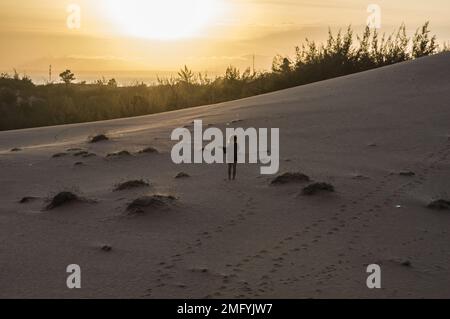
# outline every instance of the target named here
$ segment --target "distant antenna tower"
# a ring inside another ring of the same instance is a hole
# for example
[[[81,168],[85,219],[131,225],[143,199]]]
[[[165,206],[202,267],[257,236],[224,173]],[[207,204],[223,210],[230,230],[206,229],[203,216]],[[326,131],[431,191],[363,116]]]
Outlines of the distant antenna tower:
[[[52,65],[49,65],[49,83],[51,83],[52,79]]]
[[[255,74],[255,54],[253,54],[253,74]]]

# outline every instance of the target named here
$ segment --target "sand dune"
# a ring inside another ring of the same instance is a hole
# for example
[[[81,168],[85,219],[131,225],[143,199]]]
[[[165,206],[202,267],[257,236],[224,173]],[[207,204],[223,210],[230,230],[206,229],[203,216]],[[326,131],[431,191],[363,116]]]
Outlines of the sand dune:
[[[0,297],[62,297],[201,298],[206,297],[295,298],[357,297],[366,298],[450,297],[450,251],[450,211],[426,208],[433,199],[450,199],[450,57],[448,53],[237,101],[155,115],[92,123],[0,132]],[[241,127],[280,127],[280,172],[304,173],[314,181],[333,185],[335,192],[320,192],[312,196],[301,195],[307,183],[270,184],[274,177],[259,175],[259,165],[238,165],[238,180],[226,182],[226,165],[174,165],[170,158],[170,133],[174,128],[189,125],[195,118],[223,129],[228,124]],[[382,289],[369,290],[366,286],[366,265],[378,263],[382,269]],[[45,211],[49,199],[63,191],[69,191],[89,201],[77,201]],[[66,266],[78,263],[82,270],[82,289],[69,290],[66,286]],[[151,207],[143,214],[127,214],[127,206],[140,198]],[[143,180],[149,185],[114,191],[118,184]],[[96,134],[106,134],[110,140],[95,143],[87,143]],[[154,198],[174,200],[166,205],[154,205]],[[180,171],[189,174],[189,178],[175,178]],[[159,152],[139,152],[148,147],[154,147]]]

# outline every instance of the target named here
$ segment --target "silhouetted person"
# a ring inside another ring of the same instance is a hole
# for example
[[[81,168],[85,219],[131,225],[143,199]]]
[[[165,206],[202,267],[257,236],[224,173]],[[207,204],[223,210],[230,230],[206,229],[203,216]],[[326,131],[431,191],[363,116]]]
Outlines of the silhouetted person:
[[[231,136],[226,149],[226,153],[228,166],[228,179],[231,180],[235,180],[236,176],[236,170],[238,158],[238,151],[237,136]]]

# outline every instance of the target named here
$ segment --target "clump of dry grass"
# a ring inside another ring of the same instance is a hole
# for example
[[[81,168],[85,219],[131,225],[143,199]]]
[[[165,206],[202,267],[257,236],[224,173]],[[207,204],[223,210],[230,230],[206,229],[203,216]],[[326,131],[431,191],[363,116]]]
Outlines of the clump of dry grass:
[[[437,199],[439,200],[435,200],[429,203],[427,206],[429,209],[440,210],[450,210],[450,201],[449,201],[442,199]]]
[[[403,171],[399,172],[399,175],[405,177],[410,177],[415,176],[415,173],[411,171]]]
[[[281,185],[291,183],[296,183],[309,182],[310,180],[309,176],[299,172],[288,172],[278,176],[271,181],[271,185]]]
[[[67,153],[61,152],[62,153],[57,153],[53,155],[52,154],[52,158],[58,158],[63,157],[68,155]]]
[[[66,205],[70,203],[77,202],[81,202],[85,201],[75,194],[71,192],[65,191],[63,191],[54,196],[46,207],[47,210],[49,210]]]
[[[19,203],[23,204],[31,202],[38,199],[37,197],[31,196],[25,196],[27,197],[23,197],[20,201],[19,199]]]
[[[121,151],[120,151],[112,153],[107,154],[107,157],[116,157],[127,156],[131,156],[131,153],[129,151],[123,150]]]
[[[132,215],[139,214],[143,214],[147,210],[158,210],[170,208],[170,207],[176,200],[175,196],[169,195],[151,195],[149,196],[143,196],[138,198],[134,200],[127,206],[127,210],[128,214]]]
[[[318,183],[314,183],[309,185],[304,188],[303,187],[302,194],[305,195],[313,195],[317,193],[325,191],[326,192],[334,192],[335,190],[334,186],[328,183],[325,183],[322,182]]]
[[[189,178],[190,176],[190,175],[184,172],[182,172],[178,173],[175,177],[177,179]]]
[[[92,143],[96,143],[104,141],[108,141],[110,139],[104,134],[99,134],[97,135],[96,135],[91,138],[90,138],[89,142]]]
[[[151,154],[155,154],[159,153],[157,149],[153,147],[147,147],[143,149],[138,152],[140,154],[146,154],[144,153]]]
[[[135,188],[143,187],[147,187],[151,185],[147,182],[143,180],[131,180],[129,181],[123,182],[116,185],[114,189],[114,191],[120,191],[127,190]]]
[[[89,152],[82,150],[80,151],[78,151],[74,153],[73,152],[73,156],[79,157],[81,156],[85,156],[89,154]]]

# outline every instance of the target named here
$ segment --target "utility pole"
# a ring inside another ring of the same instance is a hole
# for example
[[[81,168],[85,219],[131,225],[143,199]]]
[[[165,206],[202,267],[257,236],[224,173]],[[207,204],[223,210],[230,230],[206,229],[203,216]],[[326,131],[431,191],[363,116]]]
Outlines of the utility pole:
[[[52,65],[49,65],[49,83],[53,82],[52,81]]]

